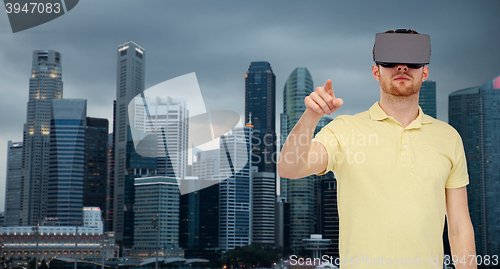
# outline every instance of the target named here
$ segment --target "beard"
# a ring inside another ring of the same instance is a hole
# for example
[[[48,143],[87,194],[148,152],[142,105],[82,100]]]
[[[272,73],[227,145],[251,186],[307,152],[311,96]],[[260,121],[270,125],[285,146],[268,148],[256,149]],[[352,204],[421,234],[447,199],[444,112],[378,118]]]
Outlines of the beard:
[[[393,79],[404,74],[402,73],[396,75],[389,80],[381,84],[381,87],[384,92],[393,96],[404,97],[410,96],[418,93],[421,86],[421,82],[416,84],[413,77],[408,74],[405,74],[410,80],[408,81],[396,81]]]

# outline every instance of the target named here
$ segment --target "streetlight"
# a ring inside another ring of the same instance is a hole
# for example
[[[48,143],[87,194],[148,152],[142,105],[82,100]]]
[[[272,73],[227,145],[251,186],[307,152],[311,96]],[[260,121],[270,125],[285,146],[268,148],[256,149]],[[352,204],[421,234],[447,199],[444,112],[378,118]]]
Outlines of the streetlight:
[[[36,236],[36,260],[35,265],[36,263],[36,269],[38,269],[38,253],[39,237],[39,222],[36,227],[32,227],[33,232],[35,232]]]
[[[158,214],[156,214],[156,216],[152,218],[152,222],[153,226],[156,230],[157,231],[156,242],[156,254],[155,269],[158,269],[158,255],[159,233],[158,216]]]

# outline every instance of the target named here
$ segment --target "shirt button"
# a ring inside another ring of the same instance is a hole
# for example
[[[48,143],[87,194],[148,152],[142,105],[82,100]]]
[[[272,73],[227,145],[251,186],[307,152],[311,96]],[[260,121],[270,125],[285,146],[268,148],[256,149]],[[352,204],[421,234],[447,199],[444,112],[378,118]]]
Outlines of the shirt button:
[[[407,145],[402,146],[405,148],[407,148]]]

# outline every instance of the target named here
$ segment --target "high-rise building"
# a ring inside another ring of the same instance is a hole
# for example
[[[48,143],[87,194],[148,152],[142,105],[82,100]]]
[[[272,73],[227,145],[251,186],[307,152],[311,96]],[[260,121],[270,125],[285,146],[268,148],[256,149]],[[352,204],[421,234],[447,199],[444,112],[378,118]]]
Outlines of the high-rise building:
[[[257,172],[257,167],[252,167],[253,172],[252,175],[252,244],[259,244],[263,246],[269,246],[271,247],[275,245],[275,212],[276,194],[275,189],[276,179],[274,173],[266,172]]]
[[[47,215],[47,194],[49,170],[49,159],[51,108],[53,99],[61,99],[63,95],[62,68],[61,66],[62,58],[60,53],[52,50],[35,50],[33,54],[32,73],[31,71],[29,90],[29,100],[27,106],[27,117],[23,133],[23,169],[21,203],[21,225],[35,225],[41,222]]]
[[[85,142],[85,151],[84,174],[83,188],[84,192],[83,199],[83,207],[98,207],[105,214],[106,207],[108,170],[108,149],[109,123],[107,119],[87,117],[86,121]]]
[[[114,142],[115,140],[116,106],[116,100],[114,100],[113,105],[113,133],[109,134],[108,145],[109,150],[107,155],[108,163],[108,172],[107,170],[108,177],[107,188],[106,186],[107,192],[106,212],[105,221],[105,231],[108,232],[113,230],[114,220],[114,187],[115,165],[115,160],[114,162],[115,154],[115,146]]]
[[[220,166],[220,153],[219,149],[214,149],[212,150],[203,151],[195,153],[196,159],[193,163],[192,174],[200,180],[213,180],[213,176],[219,174]]]
[[[198,190],[185,194],[180,197],[180,229],[179,244],[185,251],[185,258],[198,258],[213,259],[219,244],[219,184],[214,184],[208,187],[204,187],[214,182],[214,175],[218,175],[220,166],[219,163],[220,154],[219,149],[196,152],[196,159],[192,164],[193,176],[192,180],[197,181],[189,184],[197,184]]]
[[[258,167],[258,172],[267,172],[276,173],[276,141],[275,122],[276,90],[275,84],[276,78],[272,70],[269,62],[261,61],[259,62],[252,62],[245,76],[245,122],[249,122],[253,125],[252,158],[252,166]]]
[[[252,227],[252,243],[264,245],[270,245],[274,244],[274,221],[276,194],[276,179],[277,139],[275,130],[276,126],[275,120],[276,114],[276,78],[269,62],[263,61],[251,62],[250,66],[245,76],[245,122],[249,123],[252,128],[252,145],[251,160],[252,172],[266,174],[256,174],[256,184],[251,187],[261,190],[265,187],[266,193],[253,193],[255,200],[252,201],[252,222],[256,223]]]
[[[157,153],[157,143],[156,139],[145,139],[135,147],[133,141],[130,139],[127,143],[126,152],[126,158],[127,174],[125,175],[124,190],[124,203],[123,221],[128,225],[124,225],[123,230],[123,235],[121,243],[122,250],[128,250],[133,246],[134,242],[135,221],[134,220],[135,212],[134,208],[135,198],[135,178],[154,176],[157,166],[157,157],[145,157],[148,156],[152,156]],[[136,151],[144,152],[146,156],[140,154]],[[115,186],[117,184],[115,179]]]
[[[7,166],[5,197],[5,226],[20,226],[21,224],[20,211],[21,213],[21,196],[22,164],[23,142],[16,142],[8,141],[7,154]]]
[[[286,197],[278,196],[275,206],[275,244],[278,248],[280,246],[286,248],[290,248],[290,204],[286,202]]]
[[[189,113],[187,109],[186,100],[182,98],[161,97],[149,98],[147,97],[143,98],[137,97],[132,100],[131,105],[134,109],[129,114],[133,116],[130,119],[130,125],[133,130],[137,130],[145,135],[156,137],[158,144],[157,151],[154,155],[157,159],[157,166],[155,174],[170,177],[176,177],[181,179],[185,177],[188,161],[188,156],[187,152],[188,148],[188,119]]]
[[[314,86],[311,74],[310,73],[307,68],[298,67],[289,76],[285,84],[283,92],[283,113],[287,119],[286,123],[282,123],[282,129],[286,132],[281,134],[285,135],[283,142],[289,133],[301,117],[306,108],[304,101],[305,97],[309,96],[314,90]]]
[[[251,235],[252,227],[252,199],[251,192],[252,188],[251,157],[251,127],[245,127],[241,128],[234,128],[231,133],[220,137],[220,174],[213,177],[219,180],[220,199],[219,218],[219,245],[221,250],[228,250],[240,246],[251,244],[252,234]],[[237,174],[233,167],[243,167]]]
[[[215,184],[208,187],[182,195],[180,198],[180,227],[179,244],[185,251],[187,258],[195,258],[208,257],[215,250],[219,247],[218,241],[219,229],[219,185]],[[198,180],[195,176],[192,180]]]
[[[422,109],[424,113],[424,114],[434,117],[432,118],[437,118],[436,105],[436,82],[434,81],[423,81],[419,93],[419,105]]]
[[[499,172],[500,168],[500,127],[500,105],[500,74],[480,87],[468,88],[454,92],[449,95],[449,124],[455,128],[461,136],[466,155],[469,178],[469,184],[467,188],[469,210],[474,230],[477,255],[487,255],[491,253],[500,253],[500,196],[500,176]]]
[[[322,234],[324,239],[330,239],[332,244],[328,246],[328,249],[324,251],[325,255],[336,258],[340,257],[339,254],[339,218],[337,206],[337,182],[332,172],[330,172],[322,176],[330,177],[321,180],[320,199],[319,198],[320,203],[318,213],[318,217],[320,225],[320,234]]]
[[[314,187],[314,234],[322,234],[323,230],[321,224],[321,215],[323,211],[322,194],[322,181],[326,180],[330,180],[334,179],[333,173],[328,173],[320,176],[312,175],[311,177],[313,181]],[[314,134],[315,135],[325,126],[333,120],[329,117],[323,116],[319,121],[315,129]],[[327,239],[331,239],[331,238],[323,236],[323,238]]]
[[[185,258],[202,258],[209,259],[213,258],[214,254],[219,248],[219,184],[215,184],[208,187],[182,195],[180,198],[180,211],[179,246],[185,249]],[[195,176],[192,180],[199,180]]]
[[[83,216],[83,189],[84,171],[85,133],[87,106],[87,100],[71,99],[56,99],[52,101],[50,133],[49,176],[47,195],[47,217],[57,219],[60,225],[69,226],[82,222]]]
[[[283,94],[283,112],[281,115],[281,147],[282,147],[288,135],[303,114],[305,110],[304,98],[306,97],[314,91],[314,87],[312,77],[307,68],[296,68],[290,75],[285,84]],[[281,178],[280,191],[280,195],[283,197],[287,197],[288,183],[288,179]]]
[[[302,239],[309,238],[314,231],[315,199],[315,179],[311,176],[303,178],[290,180],[291,179],[281,178],[281,196],[286,197],[286,200],[290,207],[290,234],[284,236],[289,236],[290,242],[290,246],[295,248],[302,246]],[[286,140],[290,132],[303,114],[305,110],[304,98],[314,91],[313,80],[307,68],[296,68],[290,75],[285,84],[283,94],[284,105],[283,103],[284,112],[281,116],[282,120],[281,125],[282,143]]]
[[[148,249],[154,249],[156,246],[156,240],[159,239],[159,246],[163,248],[178,248],[179,242],[179,202],[180,194],[178,184],[176,178],[170,177],[144,177],[135,179],[135,216],[134,249],[137,253],[143,251],[149,253]],[[159,236],[157,236],[157,232],[151,220],[156,217],[159,231]]]
[[[117,51],[117,76],[116,105],[115,114],[116,120],[114,132],[115,157],[113,210],[113,230],[115,231],[116,241],[121,247],[124,245],[123,239],[124,229],[132,226],[133,221],[134,181],[134,177],[126,179],[127,175],[133,174],[133,171],[129,171],[131,163],[130,156],[134,155],[135,151],[131,135],[128,117],[128,104],[133,98],[144,91],[145,83],[145,69],[146,51],[141,47],[132,41],[128,41],[118,46]],[[127,245],[130,247],[133,242],[133,238],[129,238]],[[129,216],[125,220],[125,214]],[[131,232],[133,235],[133,226]]]
[[[127,144],[127,174],[125,177],[125,202],[126,210],[124,213],[124,220],[128,223],[135,223],[134,218],[134,198],[135,188],[133,183],[135,178],[146,176],[163,176],[181,178],[185,178],[187,166],[188,120],[188,111],[186,107],[186,100],[181,98],[161,97],[148,98],[135,97],[131,101],[128,107],[128,111],[130,130],[135,134],[134,139],[143,139],[139,142],[129,140]],[[123,247],[131,247],[134,243],[134,229],[133,225],[127,225],[123,231]]]

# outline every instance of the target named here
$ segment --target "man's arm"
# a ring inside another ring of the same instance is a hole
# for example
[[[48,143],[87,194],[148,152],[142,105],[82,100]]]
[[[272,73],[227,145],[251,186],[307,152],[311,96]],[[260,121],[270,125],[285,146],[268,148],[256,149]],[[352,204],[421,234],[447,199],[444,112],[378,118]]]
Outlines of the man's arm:
[[[458,263],[455,265],[457,269],[477,268],[475,254],[476,256],[474,237],[474,230],[470,219],[467,201],[467,196],[466,187],[451,189],[446,189],[446,199],[448,228],[448,233],[452,255],[458,257]],[[460,261],[465,261],[465,265],[463,262]]]
[[[328,161],[328,154],[323,145],[317,142],[311,142],[315,127],[324,114],[330,114],[337,110],[343,103],[342,99],[336,98],[333,92],[332,83],[329,79],[323,87],[319,87],[304,100],[306,106],[306,110],[296,125],[287,137],[278,160],[278,172],[281,177],[292,179],[301,178],[313,174],[320,173],[326,169]]]

